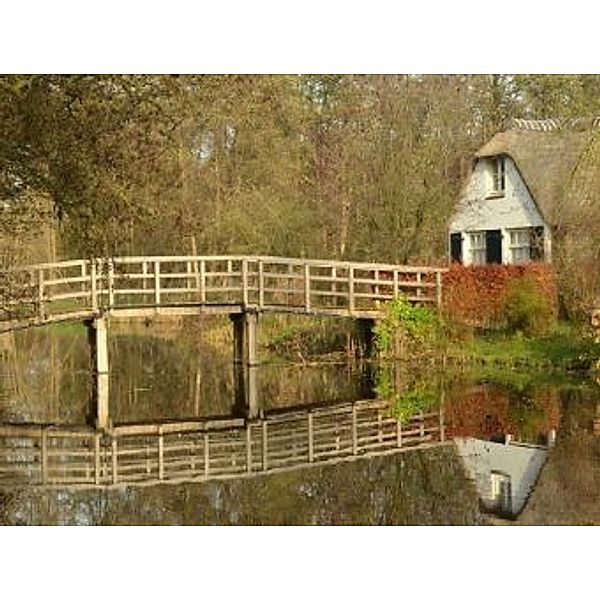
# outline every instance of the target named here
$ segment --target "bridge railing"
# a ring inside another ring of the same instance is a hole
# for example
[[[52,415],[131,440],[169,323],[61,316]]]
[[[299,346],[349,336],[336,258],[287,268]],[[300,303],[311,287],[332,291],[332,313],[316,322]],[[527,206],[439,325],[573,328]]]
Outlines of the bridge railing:
[[[402,425],[391,413],[389,403],[376,400],[362,400],[328,407],[289,411],[246,422],[241,419],[198,422],[134,425],[116,427],[110,434],[80,429],[60,429],[26,426],[0,426],[0,485],[24,484],[37,485],[106,485],[169,482],[236,477],[380,454],[399,451],[444,441],[443,410],[417,415]]]
[[[11,283],[0,302],[0,321],[27,320],[43,321],[58,315],[75,316],[106,310],[147,307],[154,308],[211,305],[236,305],[264,310],[347,315],[378,314],[382,303],[404,293],[410,301],[437,304],[441,302],[443,269],[367,263],[252,256],[159,256],[154,257],[120,257],[109,259],[74,260],[31,266],[4,275]]]

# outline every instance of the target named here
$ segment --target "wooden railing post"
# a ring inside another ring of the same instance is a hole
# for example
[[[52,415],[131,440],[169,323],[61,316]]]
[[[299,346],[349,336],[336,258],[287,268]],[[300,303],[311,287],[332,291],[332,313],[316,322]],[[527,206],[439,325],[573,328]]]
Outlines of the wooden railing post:
[[[248,287],[248,259],[243,257],[241,266],[242,272],[242,303],[245,309],[248,305],[249,292]]]
[[[349,304],[349,308],[350,314],[353,314],[355,310],[354,282],[354,269],[351,265],[348,270],[348,282]]]
[[[38,314],[39,318],[44,319],[45,315],[44,306],[44,276],[43,269],[39,267],[38,272],[38,281],[37,294]]]
[[[417,272],[416,277],[417,288],[416,291],[417,298],[421,298],[422,294],[422,276],[421,272]]]
[[[192,276],[193,270],[191,261],[187,260],[189,261],[186,261],[186,287],[188,290],[192,289],[193,285]]]
[[[114,262],[112,259],[108,259],[107,264],[107,271],[108,269],[107,275],[108,283],[107,281],[108,289],[108,304],[111,309],[114,305]]]
[[[247,471],[250,472],[252,471],[252,449],[251,428],[251,424],[248,422],[246,425],[246,453]]]
[[[436,271],[436,300],[438,308],[440,308],[442,303],[442,274],[440,270]]]
[[[259,308],[263,308],[264,304],[264,298],[265,294],[264,285],[264,261],[260,259],[258,261],[258,302]]]
[[[397,437],[397,446],[399,449],[402,445],[402,425],[400,419],[398,418],[396,423]]]
[[[44,485],[48,483],[48,460],[47,437],[47,431],[44,427],[41,432],[41,460],[42,482]]]
[[[358,442],[357,419],[357,409],[355,403],[352,406],[352,449],[353,455],[356,455],[358,451]]]
[[[209,478],[210,468],[210,464],[209,441],[209,433],[207,430],[204,434],[204,472],[205,478]]]
[[[158,477],[161,481],[164,477],[164,442],[162,429],[163,428],[159,427],[158,436]]]
[[[394,269],[393,274],[393,295],[394,299],[398,297],[399,293],[399,274],[397,269]]]
[[[147,277],[148,273],[148,263],[144,258],[142,261],[142,289],[145,290],[147,289],[148,285]]]
[[[202,304],[206,304],[206,263],[204,259],[200,259],[200,300]]]
[[[268,469],[268,436],[267,421],[263,419],[262,424],[262,466],[264,472]]]
[[[100,433],[94,433],[94,461],[95,483],[97,485],[99,485],[101,480],[100,473]]]
[[[118,484],[118,445],[116,436],[113,436],[112,441],[112,480],[113,484]]]
[[[310,410],[308,413],[308,459],[311,464],[314,460],[314,431],[313,414]]]
[[[160,305],[160,261],[154,261],[154,302],[156,306]]]
[[[91,309],[95,312],[98,308],[97,283],[97,267],[95,259],[90,259],[90,267],[89,271],[90,275],[90,301]]]
[[[310,294],[310,265],[307,263],[305,263],[304,268],[304,298],[305,310],[307,313],[311,311]]]

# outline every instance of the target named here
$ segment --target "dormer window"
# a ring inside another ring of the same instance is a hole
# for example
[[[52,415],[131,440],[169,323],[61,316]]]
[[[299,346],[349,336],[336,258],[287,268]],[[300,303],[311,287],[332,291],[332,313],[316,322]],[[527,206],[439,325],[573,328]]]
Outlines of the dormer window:
[[[505,191],[506,176],[505,163],[505,158],[502,156],[497,156],[492,159],[492,195],[503,195]]]

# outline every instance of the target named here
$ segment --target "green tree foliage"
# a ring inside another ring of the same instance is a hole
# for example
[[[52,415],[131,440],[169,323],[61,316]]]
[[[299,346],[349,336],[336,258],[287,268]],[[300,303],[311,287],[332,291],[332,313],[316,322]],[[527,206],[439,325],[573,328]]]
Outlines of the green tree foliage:
[[[387,304],[383,319],[378,322],[375,328],[375,342],[378,353],[383,358],[388,357],[419,356],[430,352],[438,341],[441,331],[441,325],[437,314],[427,307],[422,305],[412,304],[402,295]]]
[[[520,108],[523,116],[528,116],[532,118],[573,118],[585,116],[598,116],[600,112],[600,75],[518,75],[513,79],[520,98]]]

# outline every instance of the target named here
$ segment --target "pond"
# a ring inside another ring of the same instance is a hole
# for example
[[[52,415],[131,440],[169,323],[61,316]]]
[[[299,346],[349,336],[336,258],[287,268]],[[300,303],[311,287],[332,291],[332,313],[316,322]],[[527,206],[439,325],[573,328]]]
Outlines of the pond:
[[[257,376],[259,414],[250,416],[235,393],[231,330],[226,319],[214,318],[203,324],[187,321],[111,325],[109,338],[110,374],[110,415],[113,431],[102,436],[93,429],[93,381],[87,331],[80,325],[33,329],[0,336],[0,522],[7,524],[261,524],[475,524],[600,523],[600,385],[590,378],[535,372],[445,369],[396,363],[372,363],[338,355],[335,360],[300,360],[293,363],[262,347]]]

